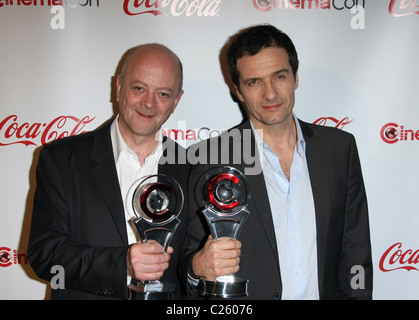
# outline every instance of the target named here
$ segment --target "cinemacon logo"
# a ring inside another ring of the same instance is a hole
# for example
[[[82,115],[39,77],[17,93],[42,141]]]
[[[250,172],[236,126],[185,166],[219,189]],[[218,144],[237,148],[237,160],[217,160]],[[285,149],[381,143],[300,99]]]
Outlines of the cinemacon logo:
[[[419,130],[406,129],[405,126],[394,123],[387,123],[381,128],[380,133],[381,138],[385,143],[389,144],[393,144],[400,141],[419,141]]]
[[[168,12],[173,16],[179,16],[184,15],[188,17],[194,15],[201,17],[212,17],[217,16],[220,10],[219,5],[220,7],[221,0],[124,0],[123,6],[123,10],[126,14],[131,16],[143,14],[152,14],[155,16],[161,15],[168,16]]]
[[[94,6],[99,7],[99,0],[0,0],[0,8],[4,6],[47,6],[51,7],[52,6],[65,6],[70,8],[74,8],[79,6],[82,7],[92,7]]]
[[[365,0],[253,0],[254,7],[258,10],[264,12],[269,11],[273,9],[329,9],[340,10],[349,9],[349,10],[358,6],[365,8]]]
[[[18,253],[16,249],[11,249],[7,247],[0,247],[0,267],[8,267],[12,265],[21,264],[28,264],[28,260],[26,254]]]

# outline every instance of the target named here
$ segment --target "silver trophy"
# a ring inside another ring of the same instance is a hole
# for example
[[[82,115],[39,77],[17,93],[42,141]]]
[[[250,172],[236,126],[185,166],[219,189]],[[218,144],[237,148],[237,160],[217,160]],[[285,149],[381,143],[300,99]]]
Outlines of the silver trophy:
[[[166,175],[159,174],[149,176],[139,180],[132,186],[128,193],[128,199],[127,203],[128,209],[132,216],[136,216],[133,220],[142,242],[146,242],[149,240],[154,240],[162,246],[162,252],[166,252],[172,238],[178,226],[182,222],[177,218],[183,207],[184,198],[182,190],[176,180]],[[161,282],[157,279],[152,281],[139,282],[129,286],[131,300],[168,300],[172,299],[176,285],[171,283]]]
[[[202,184],[202,193],[201,197],[205,208],[202,212],[208,224],[211,234],[215,240],[225,237],[237,239],[241,229],[249,214],[249,212],[246,208],[250,195],[246,176],[238,170],[232,167],[223,166],[215,168],[208,171],[204,177]],[[214,281],[209,281],[201,278],[198,285],[200,295],[210,297],[232,298],[248,295],[248,279],[238,277],[232,274],[219,277]]]

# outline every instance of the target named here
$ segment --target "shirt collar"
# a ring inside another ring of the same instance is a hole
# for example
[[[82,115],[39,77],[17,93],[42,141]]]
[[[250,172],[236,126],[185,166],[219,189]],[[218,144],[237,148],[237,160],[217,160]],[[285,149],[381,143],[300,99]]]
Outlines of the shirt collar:
[[[295,114],[293,112],[292,116],[293,115],[296,125],[297,133],[297,152],[304,160],[305,158],[306,144],[299,121]],[[268,149],[272,151],[272,150],[268,144],[263,141],[261,136],[259,135],[260,129],[255,129],[253,122],[250,120],[251,127],[255,137],[256,142],[258,146],[258,148],[263,150],[264,148]]]
[[[295,115],[294,113],[293,115],[295,120],[297,132],[297,151],[302,158],[305,159],[306,149],[306,144],[302,131],[299,121]]]
[[[122,153],[124,152],[128,155],[134,157],[138,160],[136,153],[127,145],[122,136],[119,129],[119,124],[118,122],[119,118],[119,114],[114,120],[111,126],[111,138],[115,163],[117,163]],[[159,130],[156,137],[157,143],[155,147],[151,153],[147,156],[146,160],[152,156],[157,155],[157,156],[162,155],[163,151],[162,142],[163,138],[161,130]]]

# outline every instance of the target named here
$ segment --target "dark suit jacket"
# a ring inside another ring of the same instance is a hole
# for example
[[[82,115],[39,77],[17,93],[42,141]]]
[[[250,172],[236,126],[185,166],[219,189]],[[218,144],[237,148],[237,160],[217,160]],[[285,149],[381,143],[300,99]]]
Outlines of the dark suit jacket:
[[[372,265],[367,202],[358,154],[354,137],[348,133],[334,128],[317,126],[300,121],[301,128],[306,142],[306,153],[315,207],[317,238],[319,294],[321,299],[370,299],[372,294]],[[271,212],[263,174],[260,170],[259,174],[246,174],[250,185],[251,199],[248,205],[249,215],[239,236],[242,246],[240,265],[238,276],[249,279],[249,299],[280,299],[282,290],[277,248]],[[233,129],[240,133],[239,137],[232,135],[230,147],[222,147],[222,138],[218,137],[192,146],[188,152],[194,153],[189,158],[199,157],[202,161],[206,156],[204,150],[212,148],[207,154],[207,161],[214,161],[214,150],[218,152],[218,163],[225,164],[220,159],[228,153],[230,160],[229,164],[244,172],[246,168],[253,167],[256,163],[249,163],[249,146],[258,166],[260,165],[256,150],[253,133],[245,135],[251,130],[249,121]],[[191,259],[196,250],[202,247],[209,233],[201,212],[203,206],[196,195],[194,189],[199,189],[197,183],[204,172],[218,164],[192,165],[189,184],[190,190],[190,199],[189,220],[185,245],[181,260],[182,271],[186,274]],[[351,289],[351,279],[356,275],[350,271],[354,265],[364,266],[365,276],[365,289]],[[234,160],[234,155],[240,155],[241,161]]]
[[[96,131],[59,140],[43,148],[40,154],[37,170],[37,186],[35,194],[31,230],[27,254],[30,264],[39,277],[49,281],[56,274],[51,272],[51,266],[61,265],[65,272],[65,289],[52,290],[52,299],[96,299],[109,298],[128,299],[126,255],[129,247],[128,243],[125,216],[111,144],[110,122],[102,128]],[[171,242],[174,252],[171,257],[170,266],[161,280],[177,283],[178,279],[176,271],[177,261],[183,242],[186,225],[186,215],[185,210],[178,216],[183,222],[179,226]],[[158,173],[170,175],[177,180],[185,192],[189,168],[188,164],[159,164]],[[170,139],[164,139],[163,144],[164,152],[163,156],[167,156],[167,152],[185,153],[185,150]]]

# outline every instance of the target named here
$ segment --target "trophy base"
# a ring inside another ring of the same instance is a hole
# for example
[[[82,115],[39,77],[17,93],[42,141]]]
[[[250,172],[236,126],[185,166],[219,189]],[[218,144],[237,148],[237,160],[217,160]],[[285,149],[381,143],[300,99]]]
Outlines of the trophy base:
[[[174,300],[174,293],[176,285],[169,283],[159,283],[159,287],[154,289],[148,285],[144,285],[140,283],[136,285],[131,284],[129,287],[129,300]]]
[[[201,296],[207,297],[222,298],[233,298],[240,297],[248,295],[248,279],[240,278],[232,276],[218,277],[215,281],[211,281],[200,279],[198,286],[199,291]]]

